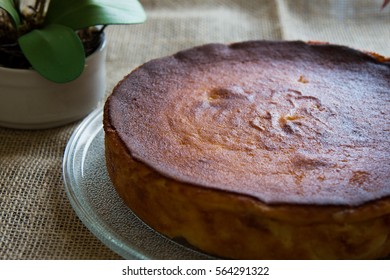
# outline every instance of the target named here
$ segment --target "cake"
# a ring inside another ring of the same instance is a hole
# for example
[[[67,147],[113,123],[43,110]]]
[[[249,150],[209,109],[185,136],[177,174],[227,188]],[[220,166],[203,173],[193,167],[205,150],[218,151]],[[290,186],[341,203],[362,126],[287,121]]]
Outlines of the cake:
[[[136,69],[119,82],[105,103],[104,113],[105,149],[107,167],[111,180],[119,195],[130,209],[149,226],[165,236],[216,257],[234,259],[370,259],[383,258],[390,254],[390,62],[380,55],[333,44],[295,41],[249,41],[230,44],[209,44],[181,51],[173,55],[149,61]]]

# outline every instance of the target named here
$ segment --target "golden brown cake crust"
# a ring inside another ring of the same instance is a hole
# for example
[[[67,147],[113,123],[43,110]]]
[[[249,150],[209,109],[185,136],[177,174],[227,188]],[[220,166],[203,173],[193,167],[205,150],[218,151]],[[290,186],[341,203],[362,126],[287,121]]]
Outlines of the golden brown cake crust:
[[[390,190],[390,65],[384,59],[345,47],[328,44],[310,44],[302,42],[280,42],[254,41],[228,45],[212,44],[183,51],[171,56],[151,61],[141,66],[119,83],[106,103],[104,124],[115,132],[133,159],[142,163],[166,177],[181,183],[195,185],[206,189],[241,195],[269,204],[359,206],[374,200],[389,197]]]

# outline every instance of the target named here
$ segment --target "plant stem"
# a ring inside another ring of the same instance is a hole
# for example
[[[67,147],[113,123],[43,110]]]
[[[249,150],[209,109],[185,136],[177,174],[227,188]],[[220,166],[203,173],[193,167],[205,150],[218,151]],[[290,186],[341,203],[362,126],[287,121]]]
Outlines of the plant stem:
[[[36,0],[35,3],[34,8],[33,8],[38,20],[39,21],[43,20],[45,14],[46,4],[47,0]]]
[[[43,20],[44,16],[46,5],[47,0],[39,0],[40,5],[39,6],[38,13]]]

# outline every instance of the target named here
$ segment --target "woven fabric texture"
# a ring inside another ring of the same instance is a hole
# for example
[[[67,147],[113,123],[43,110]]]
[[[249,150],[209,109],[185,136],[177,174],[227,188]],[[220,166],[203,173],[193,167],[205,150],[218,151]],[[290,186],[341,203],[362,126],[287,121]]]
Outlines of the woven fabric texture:
[[[382,0],[324,0],[320,1],[300,0],[193,0],[189,1],[175,0],[141,0],[149,18],[143,25],[123,26],[110,26],[106,30],[108,44],[107,65],[107,96],[119,81],[134,68],[149,60],[174,53],[180,50],[202,44],[213,42],[229,43],[239,41],[260,39],[275,40],[306,40],[323,41],[347,45],[361,49],[377,52],[390,57],[390,7],[380,10]],[[62,163],[65,147],[71,135],[80,122],[76,122],[59,128],[33,131],[0,128],[0,259],[120,259],[120,257],[105,246],[83,225],[74,212],[65,193],[62,175]]]

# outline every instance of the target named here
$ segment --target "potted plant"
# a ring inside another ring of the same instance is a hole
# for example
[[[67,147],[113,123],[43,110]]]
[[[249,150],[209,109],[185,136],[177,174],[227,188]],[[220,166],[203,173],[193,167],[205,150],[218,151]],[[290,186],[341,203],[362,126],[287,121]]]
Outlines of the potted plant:
[[[145,22],[146,16],[141,4],[136,0],[0,0],[0,125],[15,128],[45,128],[57,126],[74,121],[83,117],[95,108],[102,99],[105,92],[105,43],[104,30],[105,26],[113,24],[133,24]]]

